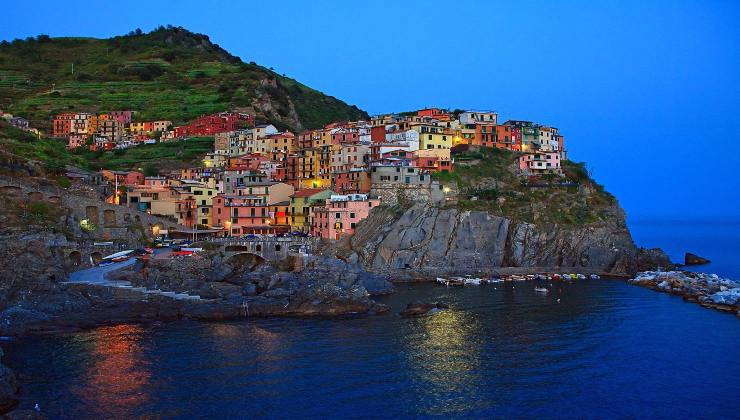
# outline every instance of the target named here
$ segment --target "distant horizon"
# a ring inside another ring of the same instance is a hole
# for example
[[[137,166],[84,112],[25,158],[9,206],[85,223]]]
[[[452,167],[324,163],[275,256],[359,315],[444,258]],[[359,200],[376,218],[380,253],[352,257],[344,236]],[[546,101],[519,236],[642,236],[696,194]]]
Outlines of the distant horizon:
[[[570,159],[587,163],[597,181],[616,196],[631,220],[650,218],[740,219],[740,182],[730,150],[740,138],[734,128],[736,115],[740,115],[740,31],[735,23],[740,15],[740,4],[714,0],[692,5],[661,1],[597,5],[575,1],[520,4],[513,2],[462,2],[452,6],[443,2],[376,3],[372,9],[350,3],[330,1],[309,4],[287,1],[280,9],[269,3],[207,5],[192,1],[181,2],[176,9],[168,3],[131,1],[125,7],[99,6],[94,13],[79,14],[80,7],[59,8],[51,1],[6,5],[6,22],[0,30],[0,39],[9,40],[39,35],[103,38],[125,34],[137,28],[147,31],[169,24],[207,35],[213,42],[246,62],[254,62],[375,115],[434,106],[442,108],[493,108],[505,119],[523,119],[556,126],[565,137]],[[224,24],[224,16],[232,16],[244,24]]]

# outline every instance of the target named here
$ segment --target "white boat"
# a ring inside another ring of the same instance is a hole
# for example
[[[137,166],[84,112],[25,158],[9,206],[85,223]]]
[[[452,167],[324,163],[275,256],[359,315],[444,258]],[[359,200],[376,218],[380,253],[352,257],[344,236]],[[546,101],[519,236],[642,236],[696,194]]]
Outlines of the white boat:
[[[474,278],[470,276],[466,276],[466,277],[464,280],[464,284],[467,285],[480,285],[481,283],[481,279],[479,278]]]
[[[591,274],[590,277],[590,279],[600,279],[600,276],[596,274]]]
[[[543,287],[536,287],[535,286],[534,291],[540,293],[545,293],[545,294],[549,293],[549,290],[547,288]]]
[[[115,258],[123,257],[127,256],[133,252],[133,250],[124,250],[126,251],[122,251],[112,254],[111,254],[102,258],[104,260],[111,260]]]

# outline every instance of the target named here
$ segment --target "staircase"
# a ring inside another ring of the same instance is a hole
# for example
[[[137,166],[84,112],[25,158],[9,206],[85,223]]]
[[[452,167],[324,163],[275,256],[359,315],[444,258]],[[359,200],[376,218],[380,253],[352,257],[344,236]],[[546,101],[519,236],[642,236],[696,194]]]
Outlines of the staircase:
[[[207,302],[211,300],[204,299],[197,295],[193,295],[186,293],[180,293],[155,289],[150,289],[143,287],[134,287],[129,281],[114,281],[107,279],[106,275],[111,272],[124,268],[134,263],[134,258],[127,261],[103,267],[95,267],[71,273],[69,280],[64,284],[83,284],[107,287],[117,291],[125,292],[135,298],[146,299],[151,296],[160,296],[175,300],[184,301]]]

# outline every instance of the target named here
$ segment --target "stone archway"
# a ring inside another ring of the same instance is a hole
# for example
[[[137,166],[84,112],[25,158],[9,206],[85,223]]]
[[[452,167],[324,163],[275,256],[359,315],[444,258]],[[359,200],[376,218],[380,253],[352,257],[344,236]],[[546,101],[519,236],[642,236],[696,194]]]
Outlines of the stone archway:
[[[56,204],[61,203],[61,198],[58,196],[49,196],[47,200],[48,202]]]

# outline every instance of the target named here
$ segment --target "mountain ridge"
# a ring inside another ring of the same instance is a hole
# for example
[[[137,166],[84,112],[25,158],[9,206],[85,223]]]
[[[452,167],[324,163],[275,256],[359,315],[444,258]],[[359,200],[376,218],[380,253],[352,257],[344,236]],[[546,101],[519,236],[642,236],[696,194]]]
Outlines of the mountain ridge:
[[[261,122],[270,122],[283,129],[300,130],[320,127],[330,122],[367,118],[368,114],[360,109],[253,62],[246,62],[211,41],[207,35],[194,33],[184,28],[167,26],[158,28],[148,33],[137,31],[111,38],[67,37],[52,38],[45,35],[19,40],[0,42],[0,108],[26,118],[41,128],[49,128],[51,115],[61,112],[92,112],[128,109],[136,111],[136,120],[171,120],[176,124],[184,123],[200,115],[229,110],[251,113]]]

